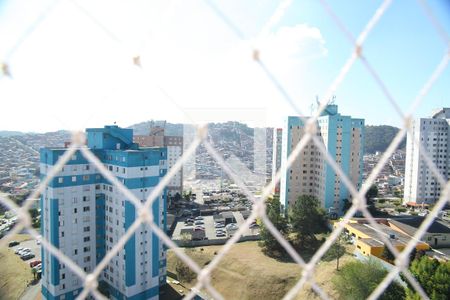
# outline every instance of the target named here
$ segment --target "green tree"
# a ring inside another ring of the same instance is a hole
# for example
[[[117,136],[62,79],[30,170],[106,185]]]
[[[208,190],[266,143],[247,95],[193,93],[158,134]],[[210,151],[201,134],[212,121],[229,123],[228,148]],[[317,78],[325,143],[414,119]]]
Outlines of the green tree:
[[[373,184],[369,189],[366,194],[366,198],[368,199],[372,199],[377,197],[378,195],[378,189],[377,185]]]
[[[183,196],[184,200],[186,201],[190,201],[192,196],[192,191],[188,191],[190,192],[185,192]]]
[[[450,262],[440,262],[434,259],[431,259],[426,256],[424,256],[419,259],[414,260],[411,264],[410,271],[417,280],[429,297],[433,300],[443,300],[450,299]],[[419,295],[410,287],[407,291],[407,299],[420,299]]]
[[[181,259],[177,259],[175,268],[178,278],[180,281],[189,283],[190,282],[194,279],[196,278],[196,273],[189,268]]]
[[[38,215],[39,217],[39,213],[38,209],[34,208],[33,208],[29,210],[29,213],[32,219],[35,219]]]
[[[388,273],[380,264],[373,260],[366,261],[352,261],[343,266],[340,272],[335,275],[332,280],[334,286],[339,295],[343,299],[353,300],[366,299],[370,295],[381,282]],[[405,291],[401,285],[394,281],[388,287],[379,298],[385,300],[397,300],[405,298]]]
[[[370,213],[374,216],[380,216],[381,212],[377,209],[374,202],[374,197],[375,199],[378,195],[378,189],[377,185],[373,184],[369,189],[366,194],[367,203],[367,207]]]
[[[314,196],[302,195],[297,200],[289,212],[289,219],[292,230],[296,235],[297,242],[299,242],[300,248],[304,249],[306,245],[315,246],[317,241],[315,234],[325,232],[328,230],[327,225],[326,214],[319,202]]]
[[[332,245],[322,258],[322,260],[327,261],[337,260],[336,261],[336,270],[339,270],[339,260],[345,253],[345,249],[341,244],[341,236],[339,236],[336,242],[332,244]]]
[[[266,212],[267,216],[272,223],[282,235],[286,235],[288,226],[286,219],[281,211],[281,207],[278,196],[274,196],[273,198],[268,198],[266,202]],[[263,252],[270,256],[276,257],[280,257],[285,251],[283,247],[279,243],[272,234],[266,227],[263,222],[260,226],[260,235],[261,241],[259,243],[263,250]]]
[[[384,246],[383,251],[381,255],[382,258],[389,262],[393,262],[395,259],[395,257],[391,251],[387,246]]]
[[[32,224],[33,229],[34,228],[38,228],[37,229],[41,227],[41,223],[40,218],[38,218],[34,220]]]
[[[180,194],[180,193],[177,192],[174,196],[173,198],[175,202],[179,202],[182,198]]]
[[[403,196],[403,194],[401,190],[396,189],[395,191],[394,189],[394,196],[399,197],[397,198],[402,198]]]
[[[37,270],[35,268],[31,268],[31,272],[33,276],[33,279],[36,280]]]
[[[417,249],[414,247],[410,253],[409,256],[409,264],[410,266],[418,254]]]
[[[344,214],[349,210],[352,205],[352,202],[349,200],[345,198],[344,200],[343,198],[343,212]]]

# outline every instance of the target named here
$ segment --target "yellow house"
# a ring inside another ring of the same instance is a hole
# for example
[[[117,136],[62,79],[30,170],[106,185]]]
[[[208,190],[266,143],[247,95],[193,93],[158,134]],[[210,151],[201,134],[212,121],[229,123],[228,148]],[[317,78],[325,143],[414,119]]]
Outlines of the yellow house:
[[[345,230],[354,238],[356,247],[362,254],[368,256],[372,255],[380,258],[383,252],[385,245],[381,236],[388,238],[394,247],[401,252],[406,246],[411,239],[411,237],[382,223],[378,223],[379,228],[374,228],[369,224],[354,222],[345,225]],[[416,249],[419,250],[429,250],[430,246],[426,243],[417,240]]]

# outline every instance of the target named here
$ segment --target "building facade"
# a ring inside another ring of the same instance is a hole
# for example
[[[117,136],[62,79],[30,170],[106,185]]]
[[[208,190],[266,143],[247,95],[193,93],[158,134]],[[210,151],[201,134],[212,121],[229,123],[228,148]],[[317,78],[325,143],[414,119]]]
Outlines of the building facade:
[[[316,145],[311,140],[297,157],[291,167],[286,170],[282,177],[280,189],[280,200],[286,210],[291,205],[302,195],[309,195],[318,198],[324,208],[330,213],[335,213],[339,214],[342,210],[344,199],[350,200],[350,195],[346,186],[342,183],[340,178],[326,161]],[[363,166],[364,119],[356,119],[349,116],[344,116],[338,113],[338,105],[330,104],[322,113],[317,122],[317,136],[323,143],[330,156],[335,160],[357,189],[361,187]],[[286,165],[290,154],[305,134],[304,124],[301,118],[289,116],[282,131],[282,166]]]
[[[166,136],[164,128],[160,127],[153,127],[151,130],[149,135],[135,135],[133,138],[134,142],[139,144],[139,146],[144,147],[163,147],[167,148],[167,155],[168,169],[172,168],[175,163],[180,159],[183,154],[183,136]],[[181,168],[171,179],[168,185],[168,194],[173,197],[177,192],[182,196],[183,186],[183,168]]]
[[[42,235],[86,272],[92,272],[108,251],[110,251],[136,219],[138,213],[133,205],[119,190],[100,174],[98,170],[77,151],[59,173],[50,183],[40,198],[42,215],[41,224]],[[107,287],[110,299],[158,299],[160,284],[165,283],[166,265],[166,256],[164,247],[148,225],[140,225],[135,233],[101,273],[97,280]],[[116,126],[107,126],[103,128],[87,129],[87,145],[97,158],[139,199],[144,202],[152,190],[167,172],[167,150],[163,148],[141,149],[132,142],[132,130],[120,128]],[[44,299],[75,299],[83,287],[83,282],[67,267],[43,247],[42,252],[42,294]],[[45,177],[49,170],[65,152],[65,148],[42,148],[40,152],[41,176]],[[152,208],[155,223],[164,230],[166,225],[166,189],[154,202]]]
[[[407,138],[405,168],[404,204],[433,204],[438,200],[441,194],[441,187],[422,157],[421,151],[425,151],[429,156],[447,182],[450,176],[450,158],[449,154],[450,144],[450,108],[442,108],[435,111],[430,118],[421,118],[413,121],[412,135],[408,131]],[[421,149],[416,145],[415,140],[420,142],[424,148]]]
[[[282,128],[274,128],[273,131],[273,147],[272,168],[272,180],[274,180],[276,174],[279,170],[281,166],[282,154]],[[279,194],[280,192],[280,182],[278,182],[275,186],[274,190],[274,194]]]

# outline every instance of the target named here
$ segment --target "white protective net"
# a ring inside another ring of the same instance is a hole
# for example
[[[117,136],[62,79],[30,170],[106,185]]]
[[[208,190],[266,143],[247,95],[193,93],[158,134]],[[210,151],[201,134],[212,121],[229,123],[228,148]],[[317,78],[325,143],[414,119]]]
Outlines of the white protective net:
[[[325,0],[320,0],[321,5],[354,49],[323,97],[318,109],[311,118],[305,120],[305,135],[292,151],[286,165],[280,169],[271,183],[265,187],[260,198],[256,198],[246,185],[227,163],[221,155],[207,139],[207,126],[199,126],[195,138],[179,160],[153,190],[145,203],[141,203],[103,164],[85,145],[85,137],[83,132],[73,132],[72,143],[37,188],[20,207],[7,198],[0,198],[0,203],[16,212],[19,222],[12,231],[0,240],[0,247],[4,247],[13,235],[25,229],[36,238],[41,234],[31,227],[31,219],[28,211],[32,203],[32,199],[37,199],[49,183],[59,172],[77,150],[81,151],[84,157],[96,167],[102,175],[120,190],[135,206],[138,212],[136,220],[92,272],[88,274],[47,240],[42,240],[42,246],[80,277],[84,282],[84,289],[77,298],[82,299],[91,294],[98,299],[105,299],[97,290],[98,285],[97,278],[113,257],[123,248],[125,244],[142,223],[147,223],[165,245],[170,249],[197,274],[197,284],[185,298],[190,300],[195,296],[195,292],[205,288],[214,299],[223,299],[222,295],[211,285],[211,273],[230,249],[241,237],[253,221],[259,218],[302,270],[302,277],[283,298],[293,300],[307,283],[323,299],[328,299],[327,295],[313,280],[316,265],[342,232],[346,223],[354,216],[357,211],[361,211],[375,229],[379,228],[367,208],[365,195],[382,169],[407,133],[411,131],[412,115],[447,66],[450,59],[450,51],[444,54],[440,62],[417,95],[407,112],[403,112],[385,84],[364,55],[364,44],[367,37],[391,5],[391,0],[384,0],[357,38],[353,36]],[[180,249],[153,221],[149,208],[171,179],[202,144],[224,171],[253,203],[253,208],[250,215],[239,229],[226,243],[208,265],[202,268]],[[358,191],[327,151],[322,143],[316,135],[316,122],[331,96],[335,93],[351,68],[357,60],[361,61],[383,93],[403,121],[403,126],[359,190]],[[307,263],[281,234],[270,221],[265,212],[265,200],[271,193],[283,174],[292,164],[307,144],[313,141],[327,162],[333,169],[350,192],[353,200],[351,208],[347,212],[340,223]],[[384,279],[372,293],[369,299],[377,299],[395,278],[399,273],[403,273],[405,277],[422,298],[429,299],[423,289],[408,270],[409,254],[420,240],[450,198],[450,185],[440,173],[425,150],[422,157],[443,189],[440,198],[404,250],[400,253],[385,235],[378,236],[396,257],[395,265]],[[281,94],[283,98],[298,115],[304,115],[282,84],[260,57],[259,49],[253,47],[249,60],[253,60]],[[11,56],[51,12],[58,0],[51,3],[23,36],[19,37],[17,43],[3,59],[2,66],[2,76],[10,76],[12,71],[8,63]],[[239,39],[244,37],[237,24],[212,0],[205,0],[212,14],[219,18]],[[449,37],[425,1],[418,0],[419,4],[446,46],[450,45]],[[292,0],[286,0],[281,2],[261,32],[268,31],[281,19],[291,4]],[[114,37],[113,33],[92,14],[75,1],[72,2],[108,34]],[[139,66],[139,57],[135,57],[134,63]],[[423,147],[417,139],[416,147]],[[159,89],[170,98],[163,88]]]

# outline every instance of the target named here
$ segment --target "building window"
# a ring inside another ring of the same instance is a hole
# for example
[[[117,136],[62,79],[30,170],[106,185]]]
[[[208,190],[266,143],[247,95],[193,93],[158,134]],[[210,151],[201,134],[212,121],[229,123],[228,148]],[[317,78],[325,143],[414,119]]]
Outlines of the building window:
[[[58,183],[63,183],[63,177],[59,177],[58,179]]]
[[[76,176],[72,176],[72,182],[76,182]]]

